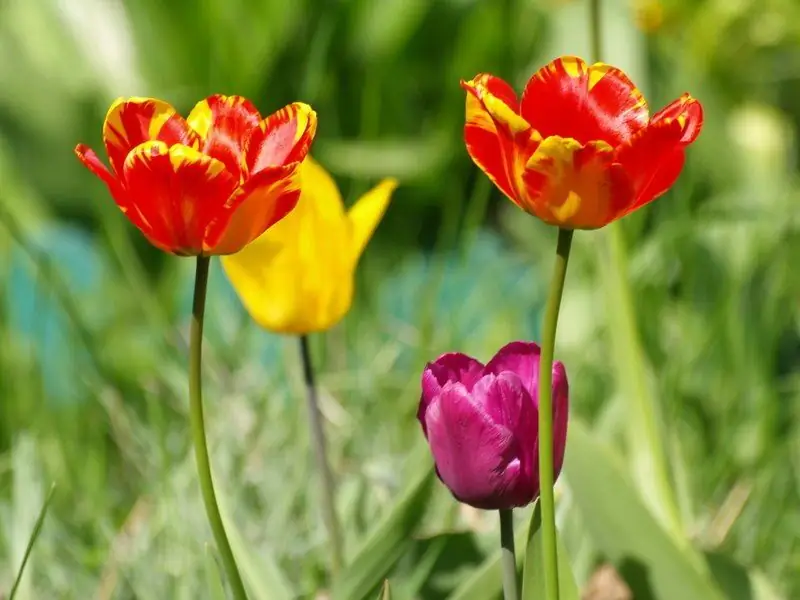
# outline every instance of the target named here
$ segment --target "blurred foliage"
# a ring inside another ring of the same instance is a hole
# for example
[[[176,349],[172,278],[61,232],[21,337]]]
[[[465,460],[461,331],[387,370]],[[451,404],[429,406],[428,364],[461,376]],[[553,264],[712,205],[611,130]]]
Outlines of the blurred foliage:
[[[487,70],[521,86],[536,68],[560,53],[588,54],[585,0],[172,0],[0,0],[0,590],[9,589],[50,482],[59,484],[17,598],[213,598],[217,577],[186,435],[186,331],[192,264],[151,250],[70,152],[79,140],[100,149],[102,116],[116,95],[150,95],[167,99],[183,111],[213,92],[248,95],[265,114],[297,99],[313,103],[321,122],[313,153],[337,178],[350,202],[382,176],[397,176],[403,184],[361,265],[356,306],[340,327],[315,341],[350,558],[362,566],[332,592],[374,599],[389,574],[392,598],[488,598],[499,590],[494,519],[456,505],[439,485],[426,486],[430,468],[414,416],[422,364],[439,353],[456,348],[485,358],[511,338],[536,338],[542,290],[554,248],[554,233],[512,207],[469,162],[461,138],[464,96],[457,81]],[[721,597],[750,600],[800,597],[800,178],[796,142],[800,124],[800,5],[793,0],[632,0],[604,3],[605,60],[626,69],[656,107],[689,90],[705,104],[706,126],[676,187],[660,201],[624,221],[618,230],[576,234],[559,334],[558,357],[568,365],[576,427],[559,491],[559,526],[580,587],[589,588],[600,564],[612,562],[639,597],[677,600],[669,584],[712,586]],[[250,325],[217,265],[213,266],[205,378],[215,473],[254,598],[309,598],[330,585],[303,412],[296,339],[272,337]],[[518,511],[522,548],[529,511]]]

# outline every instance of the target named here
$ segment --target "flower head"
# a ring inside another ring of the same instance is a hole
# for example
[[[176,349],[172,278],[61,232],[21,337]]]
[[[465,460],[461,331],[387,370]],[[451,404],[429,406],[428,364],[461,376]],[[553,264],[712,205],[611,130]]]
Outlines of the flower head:
[[[106,167],[94,151],[81,143],[74,150],[84,165],[104,182],[121,210],[152,244],[162,250],[182,256],[231,254],[241,249],[292,210],[299,196],[298,167],[305,157],[316,132],[316,114],[307,104],[293,103],[264,119],[250,101],[238,96],[213,95],[198,103],[185,120],[168,102],[149,98],[117,99],[106,114],[103,137],[110,165]]]
[[[288,216],[241,251],[222,259],[224,270],[252,318],[266,329],[281,333],[304,334],[329,329],[348,312],[352,301],[355,270],[358,260],[387,207],[397,183],[393,178],[384,180],[358,200],[347,213],[336,185],[328,173],[309,156],[300,168],[302,193],[296,207]]]
[[[461,83],[467,92],[465,139],[470,156],[504,194],[521,208],[550,224],[569,229],[592,229],[601,227],[658,198],[674,184],[683,166],[685,148],[697,138],[702,127],[703,115],[701,104],[686,93],[651,117],[645,98],[621,70],[601,63],[588,65],[578,57],[564,56],[548,64],[531,77],[520,99],[506,82],[489,74],[480,74],[470,81]]]
[[[445,354],[427,365],[422,375],[422,394],[417,416],[430,446],[439,478],[459,501],[481,509],[505,509],[527,505],[539,496],[538,443],[538,380],[540,349],[534,342],[512,342],[504,347],[485,365],[466,355],[458,353]],[[557,361],[553,366],[554,470],[557,478],[563,462],[568,420],[568,384],[564,366]]]

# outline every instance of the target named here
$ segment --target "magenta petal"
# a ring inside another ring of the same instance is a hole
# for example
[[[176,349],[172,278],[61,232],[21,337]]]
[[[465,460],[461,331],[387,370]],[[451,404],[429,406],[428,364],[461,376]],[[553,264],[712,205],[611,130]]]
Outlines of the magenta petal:
[[[474,384],[481,375],[484,367],[482,363],[462,353],[446,353],[426,365],[422,377],[422,393],[417,416],[427,437],[425,414],[427,408],[434,398],[440,394],[443,386],[449,382],[453,383],[458,382],[465,386],[467,391],[471,391]]]
[[[540,349],[536,343],[532,342],[515,341],[508,344],[499,350],[487,364],[484,372],[497,374],[508,371],[515,373],[519,378],[525,388],[538,406],[538,397],[537,393]]]
[[[553,426],[554,458],[554,469],[555,477],[557,478],[563,465],[567,436],[569,404],[568,381],[564,365],[560,362],[556,361],[553,366]]]
[[[476,385],[471,395],[462,384],[446,383],[441,393],[430,405],[425,416],[429,441],[439,477],[457,499],[478,508],[487,509],[508,508],[525,505],[532,500],[530,486],[521,480],[521,466],[518,444],[513,432],[502,424],[493,422],[484,405],[501,402],[522,407],[530,403],[526,399],[527,394],[520,384],[509,377],[497,378],[490,375]]]

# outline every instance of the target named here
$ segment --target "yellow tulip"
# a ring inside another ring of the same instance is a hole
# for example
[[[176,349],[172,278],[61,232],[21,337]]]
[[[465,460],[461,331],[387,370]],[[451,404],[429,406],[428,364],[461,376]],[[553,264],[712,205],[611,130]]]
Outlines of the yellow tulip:
[[[362,253],[384,213],[397,183],[394,179],[386,179],[361,197],[347,213],[334,179],[317,163],[308,156],[301,166],[301,195],[297,205],[291,213],[238,253],[221,257],[224,270],[251,317],[265,329],[275,332],[303,335],[328,329],[337,323],[348,311],[352,303],[355,269]]]

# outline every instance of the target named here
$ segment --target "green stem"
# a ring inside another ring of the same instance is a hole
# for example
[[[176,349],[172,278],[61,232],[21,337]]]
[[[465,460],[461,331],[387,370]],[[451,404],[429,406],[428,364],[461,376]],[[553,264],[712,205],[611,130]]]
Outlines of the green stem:
[[[511,509],[500,509],[499,512],[501,536],[501,553],[502,575],[504,595],[504,600],[519,600],[519,591],[517,577],[517,569],[514,542],[513,517],[513,513]]]
[[[307,400],[307,406],[311,437],[317,467],[321,481],[321,500],[323,516],[328,533],[331,553],[332,571],[334,577],[338,574],[343,564],[343,547],[340,524],[338,518],[335,503],[335,483],[327,452],[327,443],[318,398],[308,340],[307,335],[301,335],[300,340],[300,346]]]
[[[600,61],[602,56],[602,25],[600,9],[600,0],[589,0],[589,13],[590,35],[590,43],[591,57],[593,61]]]
[[[210,258],[199,256],[197,259],[190,334],[189,379],[190,413],[190,424],[201,491],[209,523],[230,585],[236,600],[247,600],[247,595],[232,550],[230,546],[216,499],[206,438],[202,398],[202,341],[206,295]]]
[[[556,258],[549,291],[543,325],[538,387],[539,399],[539,447],[540,499],[542,518],[542,531],[544,563],[545,587],[547,600],[558,600],[559,596],[554,490],[552,378],[552,370],[557,323],[568,263],[573,231],[559,228]]]

